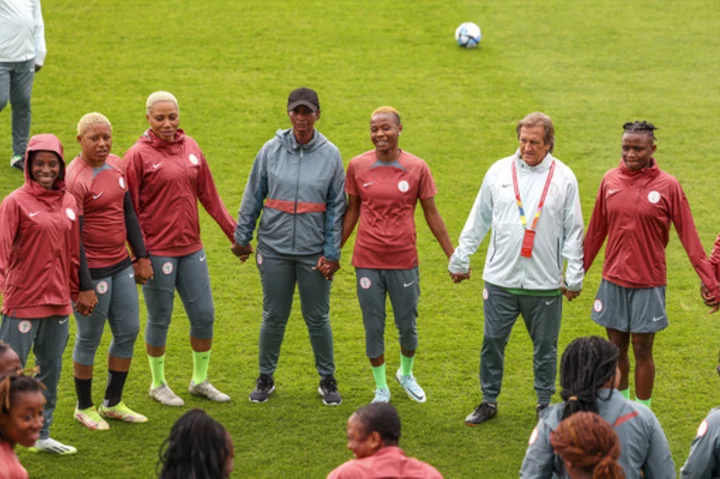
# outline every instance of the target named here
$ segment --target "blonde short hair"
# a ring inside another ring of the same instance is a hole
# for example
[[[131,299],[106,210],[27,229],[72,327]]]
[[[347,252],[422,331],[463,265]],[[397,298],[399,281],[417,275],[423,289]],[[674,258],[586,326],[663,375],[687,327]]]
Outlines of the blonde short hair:
[[[376,115],[381,114],[390,114],[394,115],[396,119],[398,124],[401,124],[401,121],[399,112],[394,108],[390,106],[382,106],[373,111],[372,115],[371,113],[371,118]]]
[[[77,127],[77,136],[83,136],[88,128],[92,125],[99,124],[103,124],[109,126],[112,132],[112,125],[106,116],[98,112],[92,112],[84,115],[79,121]]]
[[[153,93],[147,98],[146,105],[146,113],[149,114],[152,108],[156,103],[164,101],[168,101],[174,103],[179,112],[179,105],[176,97],[172,94],[166,91],[158,91]]]

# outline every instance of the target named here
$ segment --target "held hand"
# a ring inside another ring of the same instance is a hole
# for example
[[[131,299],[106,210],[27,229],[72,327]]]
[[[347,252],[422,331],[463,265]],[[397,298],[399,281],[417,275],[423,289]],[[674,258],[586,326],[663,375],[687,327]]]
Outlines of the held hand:
[[[232,252],[240,259],[241,263],[244,263],[254,251],[251,244],[243,245],[233,242],[231,249]]]
[[[42,65],[35,64],[34,67],[34,72],[37,73],[41,70],[42,66]]]
[[[152,264],[149,258],[139,258],[133,265],[136,283],[143,285],[147,283],[148,280],[153,279],[154,275]]]
[[[80,291],[76,300],[75,307],[78,312],[84,316],[89,316],[93,311],[97,303],[97,298],[94,290],[87,290],[85,291]]]
[[[563,286],[562,288],[561,286],[561,292],[564,297],[569,301],[571,301],[579,296],[582,290],[576,291],[572,291]]]
[[[469,280],[471,277],[471,268],[470,270],[469,268],[467,273],[455,273],[449,272],[449,274],[453,282],[453,283],[457,284],[460,283],[465,280]]]
[[[318,260],[316,266],[312,269],[318,271],[329,281],[333,279],[334,273],[340,269],[340,265],[339,261],[334,261],[326,259],[323,255]]]
[[[705,305],[712,308],[708,312],[708,314],[712,314],[716,312],[720,309],[720,301],[718,297],[712,293],[712,291],[706,286],[702,283],[700,290],[701,296]]]

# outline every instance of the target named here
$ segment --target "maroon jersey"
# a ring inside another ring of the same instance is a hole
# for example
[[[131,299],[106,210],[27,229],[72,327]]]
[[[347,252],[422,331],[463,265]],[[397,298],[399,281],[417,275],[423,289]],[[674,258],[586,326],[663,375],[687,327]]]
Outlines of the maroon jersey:
[[[374,149],[352,159],[348,166],[346,181],[346,191],[349,195],[361,197],[361,204],[358,230],[353,253],[352,265],[359,268],[382,269],[411,269],[418,265],[414,216],[417,201],[434,197],[437,190],[428,166],[422,159],[403,151],[395,162],[386,163],[377,159]]]
[[[66,316],[72,312],[70,293],[78,290],[78,277],[80,242],[78,215],[75,198],[65,191],[65,168],[62,145],[54,135],[43,134],[31,137],[25,157],[25,184],[8,195],[0,206],[0,287],[3,291],[2,313],[17,318],[40,318],[57,315]],[[30,177],[29,152],[41,150],[54,152],[59,156],[61,168],[52,190],[46,190]]]
[[[66,183],[68,192],[76,198],[79,216],[83,216],[83,228],[81,237],[86,253],[89,268],[93,269],[110,267],[119,263],[128,258],[126,243],[127,236],[123,200],[127,189],[120,157],[110,154],[103,167],[94,168],[78,156],[67,166]]]
[[[687,199],[677,179],[659,168],[653,158],[651,166],[638,171],[630,171],[621,160],[620,166],[607,172],[601,183],[584,243],[584,268],[587,273],[606,237],[608,238],[603,269],[603,278],[620,286],[631,288],[646,288],[666,285],[666,264],[665,249],[669,240],[670,224],[674,225],[684,248],[699,277],[714,293],[718,293],[718,282],[698,236]]]
[[[162,141],[149,129],[124,156],[126,177],[131,198],[139,219],[149,254],[160,256],[184,256],[198,251],[202,248],[197,200],[199,200],[208,212],[218,224],[232,243],[236,224],[220,199],[206,160],[196,142],[179,129],[173,142]]]

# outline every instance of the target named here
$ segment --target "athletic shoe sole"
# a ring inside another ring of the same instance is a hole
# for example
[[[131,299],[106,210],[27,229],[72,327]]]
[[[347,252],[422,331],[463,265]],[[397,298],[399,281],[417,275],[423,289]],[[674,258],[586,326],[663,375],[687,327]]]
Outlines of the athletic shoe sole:
[[[261,400],[256,400],[251,397],[249,397],[249,401],[255,403],[262,403],[267,402],[269,395],[275,390],[275,386],[273,385],[270,390],[269,390],[265,399]]]
[[[327,406],[338,406],[342,404],[342,397],[339,402],[326,402],[325,397],[325,396],[321,387],[318,387],[318,391],[319,395],[323,398],[323,404]]]

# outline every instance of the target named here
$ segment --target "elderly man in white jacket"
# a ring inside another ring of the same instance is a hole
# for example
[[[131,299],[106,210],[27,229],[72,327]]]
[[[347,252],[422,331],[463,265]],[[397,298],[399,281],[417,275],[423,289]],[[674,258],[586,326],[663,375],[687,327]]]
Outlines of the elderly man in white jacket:
[[[12,109],[12,155],[10,165],[23,170],[23,159],[29,136],[31,120],[31,93],[35,74],[42,67],[47,52],[44,34],[44,25],[41,8],[40,0],[0,0],[0,112],[5,108],[9,98]]]
[[[505,347],[517,318],[522,315],[534,346],[534,386],[538,399],[537,414],[547,407],[554,393],[557,367],[557,346],[562,314],[562,294],[570,301],[581,293],[583,277],[583,221],[576,177],[568,166],[552,156],[554,141],[554,130],[551,118],[537,111],[526,116],[517,126],[519,148],[514,155],[497,161],[488,170],[448,267],[453,280],[457,283],[470,277],[470,256],[476,251],[488,232],[492,230],[483,276],[484,322],[484,337],[481,354],[480,377],[483,400],[464,421],[473,427],[497,415],[497,398],[501,390]],[[564,260],[567,264],[563,282]]]

